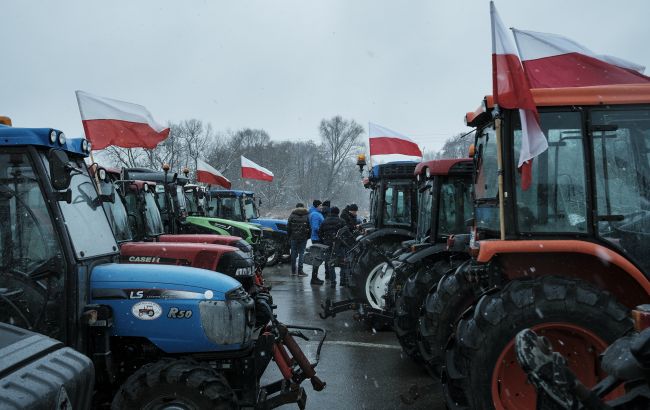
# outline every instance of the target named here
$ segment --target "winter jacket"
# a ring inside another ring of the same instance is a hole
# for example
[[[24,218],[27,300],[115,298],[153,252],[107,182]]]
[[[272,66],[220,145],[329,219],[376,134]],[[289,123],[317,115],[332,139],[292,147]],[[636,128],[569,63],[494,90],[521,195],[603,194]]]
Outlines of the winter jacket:
[[[327,217],[320,226],[319,235],[324,244],[331,246],[334,242],[337,234],[340,229],[346,226],[345,221],[337,216],[332,215]]]
[[[312,206],[309,211],[310,212],[309,216],[309,220],[311,228],[311,241],[315,241],[319,240],[319,229],[321,224],[324,220],[324,217],[318,209]]]
[[[309,218],[309,211],[305,208],[295,208],[292,212],[288,219],[287,228],[287,233],[290,240],[302,240],[306,241],[310,238],[311,234],[311,228]]]
[[[341,213],[340,217],[346,224],[350,229],[352,231],[354,231],[356,227],[357,224],[358,226],[357,217],[353,215],[349,212],[347,206]]]

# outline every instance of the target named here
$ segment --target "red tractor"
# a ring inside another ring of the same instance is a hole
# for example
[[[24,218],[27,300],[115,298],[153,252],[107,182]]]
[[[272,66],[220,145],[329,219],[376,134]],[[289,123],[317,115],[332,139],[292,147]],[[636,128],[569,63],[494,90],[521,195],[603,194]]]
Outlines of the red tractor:
[[[514,338],[523,328],[530,328],[549,339],[553,348],[567,358],[569,366],[585,386],[590,387],[604,377],[597,362],[604,348],[632,328],[629,310],[650,300],[650,255],[647,251],[650,238],[650,85],[625,85],[575,88],[532,90],[549,148],[531,162],[530,183],[523,184],[517,163],[521,140],[521,127],[518,110],[499,110],[488,95],[478,110],[467,114],[466,123],[476,128],[474,163],[475,227],[470,245],[471,261],[441,280],[432,303],[448,314],[438,330],[450,337],[445,354],[444,389],[449,408],[495,409],[529,409],[535,407],[535,390],[528,382],[515,357]],[[434,340],[447,341],[440,335]]]

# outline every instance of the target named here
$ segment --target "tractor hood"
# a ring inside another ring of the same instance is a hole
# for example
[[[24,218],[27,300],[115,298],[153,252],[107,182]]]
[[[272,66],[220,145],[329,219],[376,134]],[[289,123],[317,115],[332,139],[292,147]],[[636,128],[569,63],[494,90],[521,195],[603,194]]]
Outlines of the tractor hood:
[[[189,267],[162,265],[114,264],[105,264],[94,267],[91,276],[91,290],[93,299],[125,299],[138,298],[130,295],[125,291],[134,289],[147,290],[155,290],[159,293],[166,291],[175,291],[186,293],[190,292],[202,295],[204,299],[224,300],[226,293],[233,291],[241,286],[239,282],[227,276],[203,269]],[[111,289],[115,291],[122,290],[124,295],[113,292],[109,295]]]
[[[241,238],[236,236],[226,235],[202,234],[186,234],[172,235],[166,234],[158,237],[159,242],[173,242],[196,243],[217,244],[235,246],[234,244],[241,240]]]
[[[267,218],[257,218],[249,220],[252,223],[258,224],[262,226],[270,228],[276,231],[278,230],[282,231],[286,231],[288,222],[287,220]]]
[[[216,271],[220,259],[225,253],[238,252],[238,249],[232,246],[197,243],[163,243],[141,242],[129,242],[121,245],[120,250],[120,261],[123,263],[135,263],[158,264],[188,266]]]

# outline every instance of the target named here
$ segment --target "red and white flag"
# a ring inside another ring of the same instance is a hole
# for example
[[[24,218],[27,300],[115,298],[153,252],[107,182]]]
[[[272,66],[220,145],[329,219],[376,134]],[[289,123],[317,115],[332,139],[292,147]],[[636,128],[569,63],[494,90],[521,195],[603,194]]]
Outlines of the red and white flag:
[[[273,181],[274,174],[269,170],[242,156],[241,157],[241,174],[242,178],[259,180],[266,181]]]
[[[598,55],[582,45],[561,35],[512,29],[526,75],[532,88],[552,88],[575,87],[621,84],[637,84],[650,82],[650,78],[642,74],[645,67],[616,57],[605,55]]]
[[[419,146],[413,141],[407,137],[397,132],[373,123],[369,123],[369,141],[370,157],[372,165],[377,165],[391,162],[408,161],[421,162],[423,156]]]
[[[494,103],[503,108],[519,110],[522,132],[522,139],[518,162],[518,167],[521,173],[521,186],[524,191],[530,187],[532,175],[532,160],[548,148],[548,144],[539,124],[539,117],[527,79],[525,75],[514,44],[507,29],[500,18],[493,2],[490,2],[490,7],[492,34],[492,45],[493,93]]]
[[[197,160],[197,169],[196,173],[197,177],[197,181],[212,185],[218,185],[223,187],[227,189],[231,189],[231,182],[226,178],[217,170],[213,167],[205,162],[201,160]]]
[[[96,150],[103,149],[111,145],[127,148],[154,148],[169,135],[169,129],[157,123],[147,109],[140,105],[99,96],[77,90],[76,95],[86,137],[92,144],[92,149]]]

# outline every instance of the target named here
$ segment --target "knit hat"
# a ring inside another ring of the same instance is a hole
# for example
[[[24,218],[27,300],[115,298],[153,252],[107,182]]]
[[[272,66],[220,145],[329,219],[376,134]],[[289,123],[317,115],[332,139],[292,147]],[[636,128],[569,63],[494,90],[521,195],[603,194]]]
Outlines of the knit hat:
[[[339,215],[340,211],[338,207],[334,206],[335,207],[330,208],[330,215]]]
[[[349,204],[348,209],[350,211],[358,211],[358,207],[356,203],[355,205],[354,203],[350,205]]]
[[[304,204],[300,202],[296,204],[295,208],[304,208]]]
[[[322,204],[322,202],[321,201],[316,199],[316,200],[313,201],[313,206],[316,208]]]

